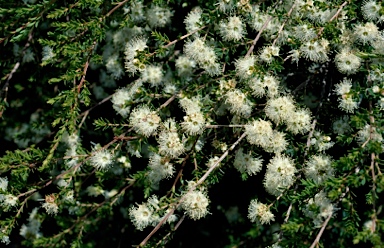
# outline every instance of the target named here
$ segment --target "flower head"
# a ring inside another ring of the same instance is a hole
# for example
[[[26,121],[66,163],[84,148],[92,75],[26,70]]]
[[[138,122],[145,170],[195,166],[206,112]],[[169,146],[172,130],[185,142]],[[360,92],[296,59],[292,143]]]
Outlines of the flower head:
[[[96,169],[101,170],[107,170],[112,164],[112,154],[107,150],[99,150],[101,151],[96,151],[90,159],[90,162]]]

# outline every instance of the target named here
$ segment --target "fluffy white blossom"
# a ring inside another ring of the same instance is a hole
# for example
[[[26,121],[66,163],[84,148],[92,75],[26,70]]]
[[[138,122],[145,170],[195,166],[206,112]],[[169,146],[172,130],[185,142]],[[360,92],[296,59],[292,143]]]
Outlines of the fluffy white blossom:
[[[177,132],[176,122],[172,119],[169,119],[165,121],[163,125],[163,129],[160,133],[157,140],[158,140],[159,146],[159,153],[164,156],[168,156],[172,158],[176,158],[177,157],[183,153],[185,149],[184,145],[181,141],[179,136]]]
[[[343,48],[335,57],[335,62],[338,69],[341,73],[343,73],[347,74],[347,75],[356,73],[359,68],[361,63],[361,59],[359,57],[352,53],[349,48]]]
[[[347,96],[339,98],[339,107],[343,110],[348,113],[353,113],[357,108],[358,110],[358,102],[355,100],[354,100],[352,96],[348,95]]]
[[[160,180],[171,177],[174,173],[174,167],[172,163],[170,163],[170,159],[166,157],[163,157],[158,154],[154,154],[150,157],[148,166],[150,169],[148,176],[148,180],[156,187]]]
[[[281,96],[283,97],[280,97],[268,100],[265,108],[265,112],[267,116],[277,124],[284,122],[292,117],[292,116],[295,111],[295,107],[294,102],[291,97],[285,96]]]
[[[250,204],[248,208],[248,217],[251,221],[252,222],[260,221],[261,224],[269,224],[270,222],[276,220],[274,219],[274,215],[270,210],[270,209],[267,205],[262,203],[255,199],[253,199],[250,203]]]
[[[165,7],[162,7],[154,4],[149,8],[148,8],[146,12],[146,16],[147,22],[151,28],[155,28],[162,27],[166,26],[171,20],[172,15],[173,17],[173,13],[169,8]]]
[[[149,82],[152,87],[157,86],[158,86],[162,83],[163,79],[162,67],[153,65],[149,65],[142,71],[141,76],[141,78],[143,82]]]
[[[42,205],[42,206],[46,211],[48,214],[52,215],[56,215],[58,213],[58,209],[59,209],[57,204],[55,200],[56,200],[56,197],[53,195],[46,195],[45,200],[45,201]]]
[[[112,154],[107,150],[103,149],[105,150],[101,150],[97,151],[91,156],[90,161],[91,165],[95,167],[98,170],[106,170],[111,166],[113,162],[112,158],[113,158]]]
[[[302,134],[306,133],[310,130],[311,126],[311,116],[309,110],[305,109],[302,109],[294,111],[290,117],[286,119],[287,129],[294,134],[302,133]]]
[[[264,184],[267,192],[273,195],[277,196],[281,194],[284,190],[291,186],[294,182],[294,175],[296,171],[293,161],[291,158],[281,155],[277,155],[270,160],[270,162],[267,166],[267,170],[265,175]]]
[[[329,178],[333,177],[335,169],[330,165],[332,161],[330,157],[326,155],[313,155],[306,163],[306,167],[304,168],[304,172],[307,178],[311,178],[314,182],[319,184],[323,182]]]
[[[8,183],[8,178],[6,177],[0,177],[0,190],[5,191],[7,191]]]
[[[220,32],[224,40],[233,41],[237,41],[241,40],[244,36],[246,32],[245,25],[242,21],[240,17],[236,16],[231,16],[225,21],[221,21],[219,25]]]
[[[302,42],[306,42],[316,38],[316,34],[315,30],[311,27],[308,26],[308,24],[302,24],[294,27],[293,28],[293,33],[294,37],[302,41]]]
[[[328,55],[327,57],[328,50],[328,46],[329,42],[323,39],[319,41],[317,40],[312,41],[308,41],[302,44],[300,48],[300,52],[301,56],[314,62],[320,62],[322,63],[328,61]]]
[[[354,34],[357,40],[363,44],[365,44],[371,42],[375,40],[379,34],[379,32],[378,28],[375,24],[371,22],[368,22],[363,25],[361,24],[356,25],[354,29]]]
[[[384,16],[380,14],[381,8],[380,4],[373,0],[367,0],[369,1],[364,1],[364,2],[361,8],[364,18],[368,20],[369,21],[377,21],[377,20],[382,22],[384,20]]]
[[[314,196],[314,198],[309,199],[307,204],[303,211],[306,216],[313,219],[313,222],[316,228],[318,228],[323,224],[324,220],[328,218],[331,215],[337,210],[336,208],[326,196],[325,192],[321,191]]]
[[[184,77],[191,76],[196,66],[196,62],[192,59],[191,59],[188,57],[183,55],[181,56],[180,56],[176,59],[175,64],[177,71],[178,75],[182,77]]]
[[[31,212],[28,219],[28,223],[27,224],[23,224],[20,229],[20,235],[25,238],[28,239],[36,239],[41,237],[42,235],[40,232],[41,221],[37,216],[37,214],[38,208],[34,208]]]
[[[244,153],[242,148],[240,148],[236,153],[234,162],[234,166],[238,171],[242,173],[246,173],[249,175],[254,175],[259,172],[262,168],[262,166],[263,160],[259,158],[255,158],[250,155],[251,154]]]
[[[1,206],[5,207],[6,208],[16,206],[18,202],[18,198],[15,196],[11,194],[3,195],[5,194],[0,194],[0,202]]]
[[[194,190],[184,195],[184,199],[181,203],[181,207],[185,212],[191,219],[196,220],[200,219],[206,216],[209,212],[208,210],[209,200],[205,192],[197,190]]]
[[[237,60],[236,61],[235,65],[236,67],[236,71],[239,77],[243,79],[247,79],[247,78],[251,77],[251,76],[255,70],[255,65],[256,59],[252,54],[251,56],[243,57]]]
[[[245,93],[244,93],[238,89],[234,89],[234,90],[229,91],[225,94],[226,98],[225,102],[230,105],[229,109],[231,113],[239,115],[246,117],[249,117],[252,111],[252,104],[248,99]]]
[[[366,124],[362,129],[358,131],[357,140],[360,145],[361,145],[367,142],[367,141],[371,141],[382,142],[383,140],[383,139],[382,135],[378,132],[377,133],[377,128],[368,124]]]
[[[280,48],[276,46],[265,46],[261,51],[259,57],[263,62],[270,63],[274,60],[274,57],[279,56],[279,52]]]
[[[352,80],[350,79],[344,78],[340,83],[336,84],[335,89],[336,94],[341,95],[345,95],[349,93],[352,87]]]
[[[204,115],[200,112],[196,112],[187,115],[183,117],[183,121],[181,124],[182,127],[184,131],[188,133],[190,135],[195,135],[200,134],[204,131],[205,127],[205,120]]]
[[[137,132],[147,137],[148,137],[154,134],[159,126],[161,121],[160,117],[158,115],[155,111],[150,110],[148,106],[144,105],[141,105],[133,110],[131,114],[129,119],[130,123],[134,128]]]
[[[205,70],[211,76],[217,75],[221,74],[220,65],[217,61],[217,57],[215,53],[213,48],[205,44],[205,42],[200,38],[196,38],[192,41],[188,41],[185,43],[184,50],[185,54],[190,58],[197,62],[201,68]]]
[[[185,22],[187,32],[190,33],[200,28],[202,25],[203,24],[201,18],[202,12],[201,8],[197,7],[196,7],[188,14],[184,21],[184,24]]]
[[[125,69],[133,75],[138,71],[142,71],[144,70],[146,66],[141,61],[136,58],[138,52],[140,52],[145,51],[143,50],[147,48],[147,39],[141,37],[137,37],[132,39],[126,44],[124,52],[125,56]]]
[[[155,218],[153,210],[148,207],[147,204],[144,203],[142,204],[137,205],[137,207],[131,207],[129,211],[129,215],[132,221],[136,228],[137,229],[141,231],[146,227],[153,224],[155,222]]]

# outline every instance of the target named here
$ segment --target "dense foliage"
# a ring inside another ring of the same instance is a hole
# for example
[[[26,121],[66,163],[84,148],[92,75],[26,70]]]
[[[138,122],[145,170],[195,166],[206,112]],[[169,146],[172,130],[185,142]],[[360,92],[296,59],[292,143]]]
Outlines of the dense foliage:
[[[373,0],[360,1],[320,0],[273,1],[227,0],[170,0],[113,2],[105,0],[0,0],[0,133],[0,245],[36,247],[177,247],[289,247],[382,247],[384,178],[382,174],[384,87],[384,2]]]

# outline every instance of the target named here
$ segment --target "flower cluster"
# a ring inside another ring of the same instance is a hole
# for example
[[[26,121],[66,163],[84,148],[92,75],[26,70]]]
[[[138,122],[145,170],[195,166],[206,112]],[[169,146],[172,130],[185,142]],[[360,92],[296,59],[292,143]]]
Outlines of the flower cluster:
[[[191,99],[187,98],[183,98],[179,101],[182,108],[183,108],[187,115],[183,117],[184,121],[181,123],[182,129],[190,135],[195,135],[200,134],[204,131],[206,123],[205,117],[201,111],[201,101],[199,98],[195,97]]]
[[[209,46],[205,43],[203,39],[199,38],[196,38],[192,41],[188,41],[185,43],[184,50],[185,54],[191,59],[192,59],[197,62],[199,66],[207,72],[210,76],[219,75],[221,72],[221,67],[219,63],[217,61],[217,57],[213,48]]]
[[[314,182],[319,184],[330,178],[334,176],[334,169],[331,165],[332,161],[330,157],[326,155],[313,155],[306,163],[306,165],[304,169],[304,172],[307,178],[312,179]]]
[[[182,154],[183,153],[185,149],[184,145],[180,139],[177,130],[177,125],[174,119],[168,119],[163,123],[162,130],[160,133],[158,137],[159,149],[159,153],[164,156],[167,156],[171,158],[175,158]]]
[[[190,192],[189,192],[184,195],[184,199],[181,203],[181,207],[185,212],[191,219],[196,220],[200,219],[206,216],[209,212],[208,210],[209,200],[206,193],[204,191],[194,190]]]
[[[136,58],[139,52],[143,52],[147,47],[147,41],[145,38],[137,37],[126,44],[124,53],[125,55],[125,67],[127,71],[133,74],[134,74],[138,71],[142,71],[146,68],[145,64],[140,61],[140,60]]]
[[[247,139],[250,144],[254,144],[262,147],[266,151],[272,153],[272,152],[276,153],[280,153],[285,150],[288,143],[285,138],[285,134],[281,132],[272,129],[272,124],[268,121],[260,120],[253,121],[245,126],[245,132],[247,135]]]
[[[255,158],[250,155],[251,154],[244,153],[242,148],[240,148],[236,153],[234,162],[234,166],[238,171],[242,173],[246,173],[249,175],[254,175],[259,172],[260,172],[262,168],[262,164],[263,160],[259,158]]]
[[[352,85],[352,81],[350,79],[344,78],[341,82],[337,84],[335,90],[336,94],[340,96],[339,101],[339,107],[348,113],[353,113],[355,109],[359,108],[358,107],[358,102],[354,100],[354,96],[353,92],[351,92]]]
[[[152,111],[149,107],[145,105],[141,105],[132,111],[129,119],[131,124],[137,132],[147,137],[148,137],[154,134],[159,126],[161,121],[160,117],[157,115],[156,111]]]
[[[273,213],[271,212],[269,207],[268,206],[264,204],[259,202],[259,201],[255,199],[251,201],[249,206],[248,209],[248,217],[251,221],[252,222],[260,221],[261,224],[269,224],[270,222],[275,220],[274,217],[275,217]]]
[[[286,156],[281,155],[277,155],[271,159],[267,166],[267,170],[265,175],[264,184],[265,189],[266,188],[267,192],[273,195],[277,196],[282,193],[282,192],[293,184],[295,179],[294,175],[297,171],[295,167],[292,159]]]
[[[337,210],[336,208],[327,197],[325,192],[321,191],[314,196],[314,198],[309,199],[305,209],[303,209],[304,214],[308,217],[313,219],[313,224],[314,222],[315,227],[319,228],[326,218],[327,218],[331,215]]]

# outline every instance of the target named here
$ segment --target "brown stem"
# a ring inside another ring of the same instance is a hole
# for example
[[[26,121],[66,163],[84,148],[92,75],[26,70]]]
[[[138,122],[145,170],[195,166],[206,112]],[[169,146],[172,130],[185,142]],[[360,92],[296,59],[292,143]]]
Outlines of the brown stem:
[[[273,42],[272,45],[273,47],[277,41],[277,40],[279,37],[279,36],[281,33],[285,25],[289,19],[290,16],[293,11],[294,7],[296,6],[296,2],[294,2],[294,3],[287,14],[287,18],[286,19],[279,29],[279,30],[276,37]]]
[[[323,233],[328,223],[332,216],[332,214],[330,214],[327,218],[322,225],[322,226],[318,234],[310,247],[311,248],[315,248],[318,244]]]
[[[250,56],[251,52],[252,53],[257,42],[260,38],[263,31],[265,29],[272,18],[272,16],[270,16],[265,22],[261,28],[257,35],[253,41],[251,46],[247,52],[248,53],[244,56],[246,57]]]

